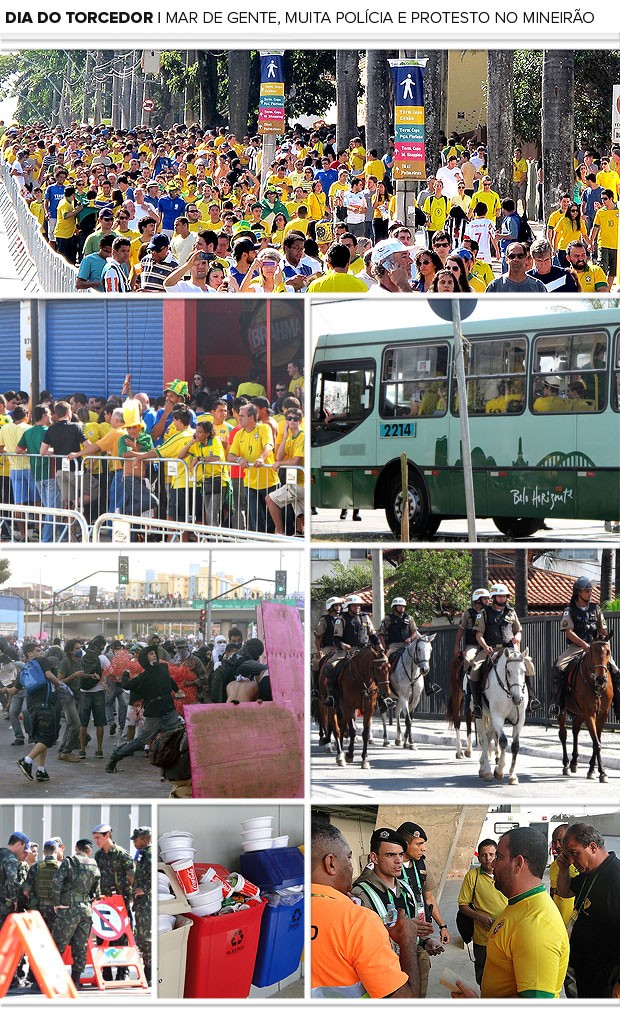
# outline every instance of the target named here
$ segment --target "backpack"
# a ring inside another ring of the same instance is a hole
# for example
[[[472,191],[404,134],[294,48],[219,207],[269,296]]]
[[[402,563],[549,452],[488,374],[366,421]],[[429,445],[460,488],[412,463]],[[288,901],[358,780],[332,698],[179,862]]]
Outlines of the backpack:
[[[167,733],[160,734],[151,742],[149,752],[149,760],[151,764],[157,767],[165,769],[170,767],[179,760],[180,753],[180,749],[186,727],[182,726],[177,729]]]
[[[534,235],[528,221],[526,213],[521,215],[517,215],[519,223],[519,228],[517,236],[517,241],[520,242],[531,243],[534,239]]]
[[[37,660],[30,660],[24,665],[19,674],[21,685],[25,690],[27,695],[34,691],[43,687],[47,687],[47,695],[49,698],[50,688],[49,683],[41,666]]]
[[[97,686],[101,679],[103,673],[99,655],[92,650],[87,650],[82,659],[82,663],[83,675],[80,679],[80,687],[85,690],[90,690]]]

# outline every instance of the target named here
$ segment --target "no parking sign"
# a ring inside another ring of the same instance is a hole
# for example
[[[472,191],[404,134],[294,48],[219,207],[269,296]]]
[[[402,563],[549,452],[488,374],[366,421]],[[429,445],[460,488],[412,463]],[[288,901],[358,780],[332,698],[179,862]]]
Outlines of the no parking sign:
[[[113,896],[93,902],[92,908],[92,932],[101,939],[110,942],[117,940],[128,933],[129,921],[125,905],[121,896]]]

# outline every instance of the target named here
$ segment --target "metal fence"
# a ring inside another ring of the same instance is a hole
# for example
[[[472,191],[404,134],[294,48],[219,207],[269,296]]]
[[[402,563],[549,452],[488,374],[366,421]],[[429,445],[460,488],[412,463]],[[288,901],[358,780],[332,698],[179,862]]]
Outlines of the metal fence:
[[[528,649],[536,670],[535,691],[543,707],[535,713],[528,715],[526,721],[532,724],[546,724],[546,713],[551,700],[551,671],[554,661],[566,646],[566,637],[560,631],[560,621],[557,615],[523,617],[522,647]],[[431,664],[431,679],[441,686],[441,693],[430,697],[423,695],[417,711],[426,718],[437,719],[445,718],[446,704],[450,694],[450,665],[452,661],[457,628],[452,626],[419,628],[426,633],[435,634]],[[615,630],[617,639],[620,626],[620,613],[607,612],[605,616],[610,631]],[[618,722],[610,709],[607,726],[617,726]]]
[[[1,515],[6,517],[1,530],[4,539],[15,540],[29,539],[49,543],[83,538],[83,534],[66,521],[69,515],[80,514],[87,528],[97,527],[97,540],[112,539],[122,540],[128,527],[130,540],[165,538],[189,539],[190,534],[202,540],[267,539],[293,536],[303,517],[303,486],[298,484],[304,468],[283,466],[278,471],[283,483],[272,469],[273,486],[261,489],[245,488],[240,465],[218,461],[193,463],[193,457],[169,459],[130,460],[126,457],[95,454],[79,459],[23,453],[2,453],[0,460],[8,461],[10,472],[0,491]],[[26,522],[23,506],[41,506],[28,514]],[[278,493],[277,501],[271,502],[267,496],[273,491]],[[117,519],[113,534],[112,519]]]
[[[40,230],[39,222],[29,210],[10,173],[10,166],[4,163],[0,167],[2,183],[0,187],[0,206],[6,223],[10,250],[16,263],[18,272],[26,289],[35,291],[39,288],[46,292],[59,293],[76,292],[77,270],[61,256],[53,250]]]

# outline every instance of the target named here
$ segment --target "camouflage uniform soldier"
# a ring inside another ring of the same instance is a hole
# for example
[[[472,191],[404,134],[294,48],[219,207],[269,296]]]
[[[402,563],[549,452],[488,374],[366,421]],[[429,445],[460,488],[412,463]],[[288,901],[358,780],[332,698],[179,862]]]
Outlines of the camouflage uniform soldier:
[[[67,945],[70,945],[73,962],[71,977],[75,985],[79,986],[80,978],[86,965],[87,946],[92,924],[92,902],[100,896],[100,874],[96,863],[92,856],[92,843],[87,839],[80,839],[75,846],[75,855],[64,858],[51,883],[50,891],[56,917],[53,928],[52,936],[62,957]]]
[[[120,894],[123,898],[131,921],[131,912],[132,887],[134,875],[134,864],[128,852],[112,841],[112,828],[110,824],[99,824],[93,830],[93,838],[97,848],[95,859],[101,875],[101,891],[103,896]],[[116,969],[116,981],[128,978],[128,968],[122,966]],[[112,980],[112,969],[106,966],[103,970],[103,977],[108,981]],[[128,942],[127,937],[123,936],[111,945],[116,946],[126,946]]]
[[[22,888],[25,900],[24,905],[30,909],[39,910],[51,933],[54,924],[55,916],[51,894],[51,883],[60,865],[58,857],[58,847],[55,841],[49,840],[43,845],[44,859],[30,867],[27,874],[26,880]]]
[[[2,926],[8,915],[16,910],[20,889],[20,873],[19,866],[24,857],[29,845],[29,837],[21,832],[13,832],[10,837],[6,847],[0,848],[0,927]]]
[[[152,852],[151,847],[151,832],[149,827],[138,827],[133,832],[131,838],[137,850],[137,854],[133,889],[135,930],[136,941],[143,960],[145,975],[150,985],[151,979],[151,896],[152,892],[151,877]]]

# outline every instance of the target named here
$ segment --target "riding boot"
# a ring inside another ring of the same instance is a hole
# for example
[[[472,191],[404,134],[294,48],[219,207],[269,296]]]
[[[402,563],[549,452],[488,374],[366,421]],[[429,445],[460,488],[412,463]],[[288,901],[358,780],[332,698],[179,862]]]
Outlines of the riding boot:
[[[478,681],[474,681],[470,679],[470,685],[472,697],[472,716],[474,719],[478,718],[482,718],[482,694],[481,683]]]
[[[324,706],[327,708],[336,708],[335,691],[335,672],[332,666],[330,666],[325,670],[325,674],[327,689],[327,695],[323,702]]]
[[[424,674],[424,689],[425,695],[430,696],[440,693],[441,689],[439,685],[435,683],[430,681],[428,674]]]
[[[534,676],[529,675],[525,677],[528,689],[529,700],[528,707],[528,711],[534,712],[543,707],[542,704],[536,696],[533,688],[534,682]]]
[[[562,690],[564,675],[563,671],[555,665],[551,671],[551,701],[548,708],[548,716],[551,718],[558,718],[560,714],[560,698]]]

